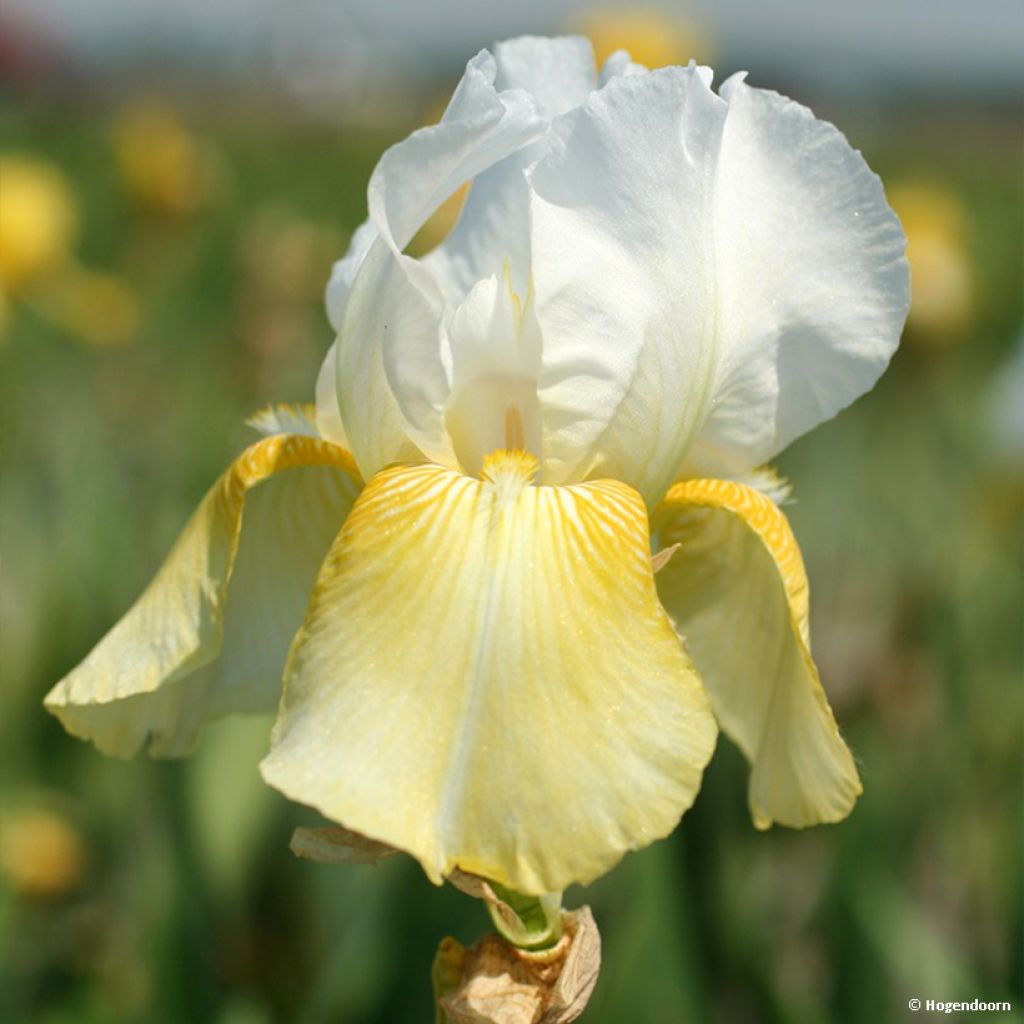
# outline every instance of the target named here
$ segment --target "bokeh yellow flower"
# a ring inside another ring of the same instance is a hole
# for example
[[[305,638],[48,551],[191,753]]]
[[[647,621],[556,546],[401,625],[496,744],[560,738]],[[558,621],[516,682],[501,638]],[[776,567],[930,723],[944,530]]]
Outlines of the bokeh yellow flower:
[[[66,817],[55,810],[41,806],[32,806],[9,812],[0,817],[0,871],[15,892],[32,898],[51,899],[59,897],[75,887],[80,881],[85,864],[85,845],[79,832]]]
[[[692,58],[703,62],[712,59],[712,45],[706,30],[697,22],[655,7],[618,8],[611,7],[600,7],[585,13],[575,27],[591,40],[599,67],[617,50],[627,50],[632,60],[651,69],[676,64],[684,64]]]
[[[140,303],[135,291],[123,278],[110,273],[76,266],[54,283],[48,295],[50,316],[65,329],[91,345],[99,348],[114,347],[128,343],[135,337],[140,319]]]
[[[139,322],[139,301],[129,283],[114,273],[84,267],[77,261],[73,249],[77,231],[77,208],[71,183],[57,166],[37,156],[10,154],[0,156],[0,335],[6,334],[13,298],[31,303],[38,313],[71,335],[99,348],[122,344],[133,339]]]
[[[10,153],[0,155],[0,289],[7,295],[15,294],[31,286],[69,259],[70,249],[76,234],[77,212],[71,187],[63,173],[53,164],[33,156]]]
[[[126,188],[139,205],[155,213],[172,216],[188,215],[199,209],[209,198],[216,180],[216,162],[207,145],[188,130],[175,107],[163,100],[150,99],[139,101],[123,109],[116,122],[114,132],[117,163]]]
[[[936,181],[906,180],[888,189],[889,200],[901,219],[907,238],[907,255],[911,268],[911,304],[908,322],[908,337],[924,345],[945,345],[954,343],[962,338],[970,324],[974,308],[974,283],[970,257],[969,218],[963,203],[954,188]]]

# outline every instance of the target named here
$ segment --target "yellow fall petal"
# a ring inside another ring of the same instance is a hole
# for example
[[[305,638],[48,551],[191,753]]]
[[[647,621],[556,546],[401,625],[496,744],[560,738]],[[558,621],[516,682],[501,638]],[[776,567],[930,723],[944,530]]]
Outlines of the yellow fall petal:
[[[673,487],[653,514],[653,526],[663,548],[677,543],[680,547],[657,575],[658,594],[675,622],[709,692],[720,726],[738,744],[752,765],[748,799],[756,827],[766,828],[774,822],[795,827],[842,820],[862,790],[852,757],[837,728],[809,650],[807,581],[800,553],[785,516],[770,499],[743,484],[718,480],[688,480]]]
[[[189,750],[202,723],[232,711],[271,711],[277,703],[285,658],[291,638],[301,624],[319,565],[362,485],[352,459],[343,449],[307,435],[274,435],[247,448],[213,486],[189,520],[162,568],[135,604],[76,669],[55,686],[44,702],[70,733],[93,741],[104,753],[130,757],[146,744],[155,756],[180,756]]]
[[[696,793],[717,732],[705,694],[655,594],[646,515],[640,496],[619,482],[603,481],[564,487],[532,486],[536,462],[523,452],[490,455],[480,481],[432,464],[398,465],[376,474],[357,501],[320,573],[306,623],[293,645],[272,750],[262,767],[267,782],[354,830],[414,854],[435,883],[458,867],[529,895],[552,892],[602,875],[626,852],[670,833]]]

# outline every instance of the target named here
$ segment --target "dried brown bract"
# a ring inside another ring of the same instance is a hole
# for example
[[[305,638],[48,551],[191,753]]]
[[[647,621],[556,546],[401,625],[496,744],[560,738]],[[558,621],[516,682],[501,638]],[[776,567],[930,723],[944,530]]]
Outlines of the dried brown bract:
[[[564,913],[562,938],[548,950],[528,951],[514,947],[495,934],[489,934],[468,949],[452,938],[443,939],[436,955],[433,974],[438,1011],[438,1024],[565,1024],[578,1018],[588,1003],[596,982],[600,965],[600,937],[589,907]]]

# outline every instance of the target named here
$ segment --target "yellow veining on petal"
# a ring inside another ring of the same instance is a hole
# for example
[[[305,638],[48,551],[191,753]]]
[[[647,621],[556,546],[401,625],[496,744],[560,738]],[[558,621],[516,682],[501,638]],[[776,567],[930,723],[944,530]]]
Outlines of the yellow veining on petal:
[[[316,570],[362,484],[353,459],[344,449],[310,436],[277,434],[246,448],[211,488],[182,531],[164,564],[135,604],[77,667],[50,691],[44,704],[72,734],[91,740],[105,753],[130,757],[148,742],[154,755],[175,756],[186,753],[203,722],[231,710],[252,710],[275,702],[280,675],[268,681],[262,677],[282,669],[289,639],[300,623]],[[237,594],[228,595],[236,570],[246,577]],[[232,656],[214,663],[226,639],[231,641]],[[283,491],[270,478],[290,469]],[[249,507],[248,492],[265,481]]]
[[[271,784],[358,832],[411,852],[436,882],[457,867],[527,893],[554,892],[607,871],[625,852],[669,833],[696,793],[716,732],[705,695],[655,595],[646,514],[640,496],[621,483],[602,481],[567,487],[532,486],[537,460],[522,451],[490,454],[481,481],[435,465],[399,465],[376,474],[356,503],[320,574],[307,620],[290,653],[282,711],[263,773]]]
[[[721,727],[740,746],[752,764],[749,799],[755,825],[763,829],[774,822],[797,827],[843,819],[862,790],[854,762],[839,733],[810,653],[808,625],[808,584],[801,554],[784,514],[767,496],[738,482],[698,479],[675,484],[655,511],[651,521],[663,547],[678,545],[677,553],[658,571],[657,582],[660,598],[675,621],[708,690]]]

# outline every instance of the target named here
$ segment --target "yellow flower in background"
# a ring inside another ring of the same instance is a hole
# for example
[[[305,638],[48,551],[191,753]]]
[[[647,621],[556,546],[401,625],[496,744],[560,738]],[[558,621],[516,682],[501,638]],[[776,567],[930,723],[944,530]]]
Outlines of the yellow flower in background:
[[[140,318],[140,305],[137,295],[127,281],[112,273],[75,266],[72,271],[55,280],[47,295],[49,316],[70,333],[98,348],[114,347],[128,343],[136,336]]]
[[[73,252],[77,223],[77,206],[69,180],[56,166],[38,157],[15,154],[0,155],[0,334],[8,324],[10,299],[19,298],[31,304],[36,311],[72,335],[99,347],[122,344],[134,338],[140,311],[137,297],[128,283],[117,275],[80,266]]]
[[[216,179],[215,162],[206,144],[188,130],[174,106],[166,101],[151,99],[136,102],[125,108],[117,119],[114,134],[117,163],[126,188],[140,205],[160,214],[173,216],[193,213],[208,200]]]
[[[969,219],[963,203],[955,191],[947,185],[932,181],[905,181],[888,188],[889,199],[900,218],[907,236],[907,255],[911,268],[911,302],[908,324],[910,336],[925,344],[939,345],[953,343],[965,334],[973,316],[974,288],[969,245]]]
[[[553,893],[604,874],[625,854],[668,834],[696,796],[720,726],[750,759],[749,805],[757,827],[835,822],[848,814],[861,788],[853,760],[838,731],[810,653],[807,582],[799,550],[778,503],[779,482],[761,467],[791,442],[871,388],[895,350],[908,306],[904,237],[875,176],[837,130],[801,106],[733,76],[714,91],[711,70],[694,65],[649,72],[620,49],[598,71],[586,40],[519,38],[473,58],[439,123],[419,130],[384,153],[368,185],[368,218],[333,271],[326,302],[337,337],[316,383],[316,408],[270,408],[252,421],[266,436],[237,457],[194,513],[165,564],[136,605],[45,700],[69,731],[116,755],[184,755],[204,723],[230,711],[279,710],[263,775],[276,788],[368,838],[412,854],[436,883],[460,869],[526,895]],[[421,260],[405,251],[430,214],[468,180],[472,184],[456,228]]]
[[[70,244],[75,233],[76,213],[70,190],[64,176],[50,164],[25,154],[0,154],[0,343],[6,340],[12,313],[12,304],[17,295],[23,295],[67,261]]]
[[[54,899],[65,894],[80,882],[86,862],[85,844],[79,832],[64,815],[44,806],[29,806],[6,812],[0,815],[0,872],[17,893],[36,899]]]
[[[65,176],[49,162],[27,155],[9,153],[0,155],[0,290],[8,296],[23,291],[68,261],[77,226],[77,212],[71,188]]]
[[[704,61],[711,58],[711,46],[706,32],[698,23],[657,7],[607,8],[598,7],[587,12],[576,25],[581,34],[590,38],[597,63],[602,66],[617,50],[628,50],[632,60],[649,68],[655,68],[684,63],[691,58]]]

